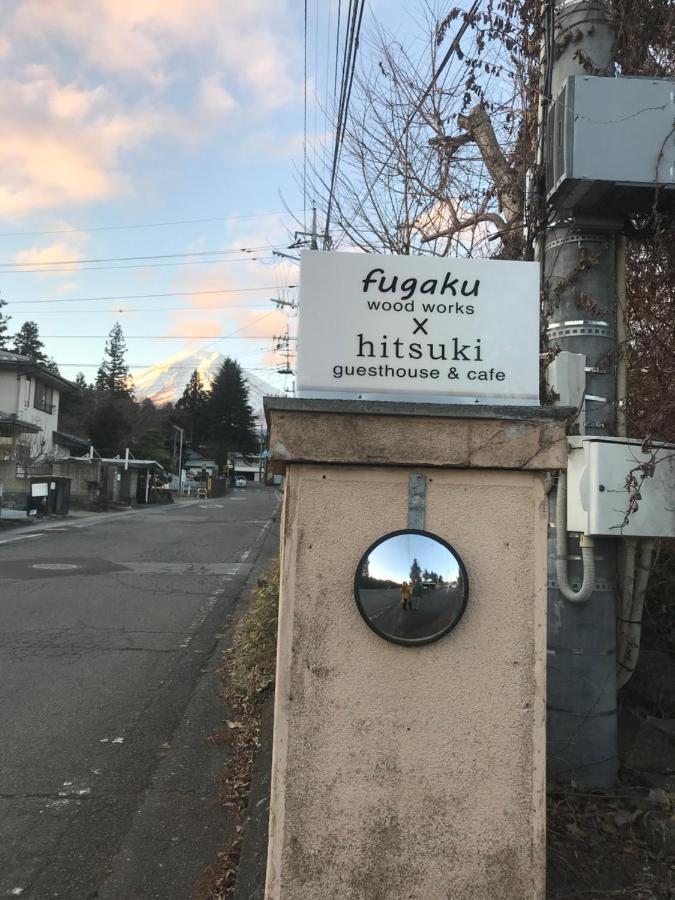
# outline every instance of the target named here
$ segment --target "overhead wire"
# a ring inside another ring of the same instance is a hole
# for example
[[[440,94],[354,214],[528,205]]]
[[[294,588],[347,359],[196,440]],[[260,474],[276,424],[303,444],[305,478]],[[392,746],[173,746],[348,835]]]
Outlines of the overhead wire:
[[[293,214],[300,211],[286,209],[278,212],[266,212],[237,215],[167,221],[84,227],[73,227],[61,229],[38,230],[7,232],[0,232],[0,238],[9,237],[51,235],[78,233],[99,232],[117,230],[126,230],[177,226],[195,224],[202,224],[249,219],[254,218]]]
[[[318,155],[317,148],[318,126],[318,101],[319,79],[318,61],[319,39],[319,0],[315,0],[314,47],[314,79],[313,126],[312,140],[313,154],[313,168],[315,172],[318,170]],[[314,206],[314,198],[312,198],[312,206]]]
[[[86,302],[143,299],[188,296],[196,296],[269,291],[276,290],[274,285],[256,287],[220,289],[139,294],[131,295],[109,295],[90,297],[26,300],[11,300],[5,301],[5,305],[44,304],[52,304],[72,302]],[[289,284],[282,286],[291,290],[298,286]]]
[[[68,362],[70,363],[59,363],[58,368],[98,369],[102,363]],[[142,364],[127,364],[126,369],[145,369],[152,368],[159,363],[144,363]],[[269,372],[277,370],[277,364],[270,364],[269,366],[259,367],[246,367],[248,371],[265,371]],[[171,365],[171,371],[194,371],[195,364],[187,366]]]
[[[341,130],[348,58],[350,27],[350,22],[355,11],[353,0],[349,0],[349,4],[346,15],[346,22],[344,38],[344,46],[340,79],[340,91],[339,98],[336,104],[337,92],[337,79],[339,52],[340,28],[340,10],[339,8],[336,49],[334,97],[333,109],[337,111],[334,116],[335,130],[333,145],[333,158],[330,177],[326,186],[328,187],[327,216],[324,230],[323,243],[323,248],[327,250],[329,229],[329,224],[337,166],[337,153]]]
[[[306,233],[307,229],[307,46],[308,24],[308,0],[304,0],[304,81],[303,90],[304,94],[303,111],[303,228]]]
[[[330,51],[330,38],[332,19],[332,14],[333,0],[329,0],[326,34],[325,59],[325,69],[324,84],[326,99],[323,111],[324,115],[324,130],[322,146],[322,171],[324,174],[327,167],[326,158],[326,152],[328,141],[328,111],[329,107],[328,100],[329,89]]]
[[[113,262],[119,262],[196,257],[219,255],[228,255],[238,253],[255,253],[279,248],[276,246],[263,245],[258,247],[246,248],[238,248],[219,250],[193,251],[178,253],[171,253],[122,257],[96,258],[85,258],[27,262],[0,262],[0,266],[4,269],[8,267],[35,267],[37,271],[43,271],[39,267],[61,265],[83,265]]]
[[[326,219],[323,240],[324,250],[328,246],[330,234],[330,219],[331,215],[342,144],[344,140],[355,67],[356,55],[358,51],[360,30],[365,6],[365,0],[351,0],[347,16],[348,22],[345,38],[345,48],[343,59],[340,98],[336,123],[336,131],[327,205]]]
[[[229,335],[225,335],[214,338],[213,335],[160,335],[156,334],[136,335],[124,334],[124,340],[133,340],[137,339],[144,340],[211,340],[215,341],[226,340],[260,340],[273,339],[268,335],[238,335],[236,332]],[[101,339],[105,340],[109,338],[109,334],[61,334],[59,335],[40,335],[40,338],[45,340],[60,339],[76,340],[83,339]]]
[[[406,134],[415,117],[435,86],[438,79],[459,47],[459,43],[467,30],[480,5],[480,0],[474,0],[470,9],[465,15],[462,23],[441,62],[433,73],[429,84],[411,112],[406,118],[402,133],[402,138]],[[395,148],[392,148],[383,162],[374,178],[373,183],[379,179],[395,152]],[[358,201],[358,209],[363,211],[365,199]],[[334,199],[334,187],[331,186],[330,198]],[[328,236],[328,228],[326,228],[325,240]],[[341,218],[343,218],[341,210],[339,210]]]
[[[339,49],[341,25],[341,10],[342,0],[338,0],[337,26],[336,33],[335,56],[334,77],[333,100],[333,106],[334,110],[337,98],[337,79],[338,69]]]
[[[247,256],[242,258],[230,259],[216,259],[184,261],[176,261],[160,263],[147,263],[126,265],[100,266],[91,267],[81,266],[74,268],[40,269],[3,269],[0,274],[33,274],[31,275],[73,273],[146,268],[177,266],[192,266],[210,264],[224,264],[244,262],[266,262],[275,260],[275,256]]]
[[[212,311],[233,310],[237,309],[262,310],[267,307],[252,305],[236,304],[234,305],[225,305],[203,306],[198,307],[192,306],[127,307],[119,307],[77,310],[77,315],[97,314],[95,315],[113,313],[117,315],[132,314],[144,312],[192,311],[202,313]],[[42,310],[39,315],[63,315],[64,310]]]

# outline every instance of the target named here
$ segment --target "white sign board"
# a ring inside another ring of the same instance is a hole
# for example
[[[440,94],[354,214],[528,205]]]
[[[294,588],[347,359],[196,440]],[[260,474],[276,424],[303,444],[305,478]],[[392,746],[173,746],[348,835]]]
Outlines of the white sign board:
[[[429,402],[531,405],[539,404],[539,265],[528,262],[307,251],[302,253],[298,342],[297,389],[300,397],[425,401]]]

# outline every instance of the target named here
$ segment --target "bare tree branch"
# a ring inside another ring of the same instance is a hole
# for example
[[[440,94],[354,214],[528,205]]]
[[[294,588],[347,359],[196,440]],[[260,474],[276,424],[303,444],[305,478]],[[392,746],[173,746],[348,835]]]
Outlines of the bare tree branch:
[[[494,182],[501,206],[505,213],[509,224],[511,220],[521,214],[522,202],[522,193],[517,190],[515,175],[512,167],[508,162],[497,139],[492,123],[484,105],[480,103],[472,109],[468,115],[458,115],[458,125],[464,129],[476,143],[487,168]]]
[[[508,226],[504,219],[496,213],[485,212],[487,213],[478,214],[461,220],[455,216],[456,221],[449,227],[431,235],[421,235],[421,242],[425,243],[445,237],[451,237],[461,232],[471,228],[481,223],[493,223],[500,231],[505,230]]]

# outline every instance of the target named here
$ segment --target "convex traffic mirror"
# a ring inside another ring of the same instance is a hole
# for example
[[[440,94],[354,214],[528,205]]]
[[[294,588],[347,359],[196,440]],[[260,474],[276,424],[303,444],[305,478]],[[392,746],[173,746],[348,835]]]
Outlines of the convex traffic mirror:
[[[403,530],[385,535],[373,544],[364,554],[357,568],[354,587],[357,606],[367,625],[380,636],[392,642],[408,645],[419,645],[437,640],[454,628],[464,613],[468,598],[468,577],[462,561],[454,549],[442,539],[432,534],[416,530]]]

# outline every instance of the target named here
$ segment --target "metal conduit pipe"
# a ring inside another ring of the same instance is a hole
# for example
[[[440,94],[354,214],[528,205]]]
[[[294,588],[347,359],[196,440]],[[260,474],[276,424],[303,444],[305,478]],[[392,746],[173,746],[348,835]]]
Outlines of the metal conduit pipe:
[[[558,478],[556,502],[556,577],[560,593],[569,601],[576,603],[582,603],[587,601],[594,589],[595,576],[594,539],[586,535],[582,535],[580,542],[583,572],[582,584],[579,591],[574,591],[569,584],[567,564],[567,517],[566,513],[567,495],[567,474],[561,471]]]
[[[632,611],[635,589],[635,566],[639,541],[635,538],[625,538],[620,545],[618,559],[618,568],[620,577],[621,589],[619,601],[619,611],[617,615],[617,690],[621,685],[621,674],[624,668],[629,629],[628,625],[632,618]]]
[[[633,595],[627,619],[621,623],[619,647],[617,683],[617,687],[621,688],[628,682],[636,667],[639,654],[643,608],[652,562],[655,545],[654,539],[648,539],[640,542],[640,547],[637,576],[635,577]]]

